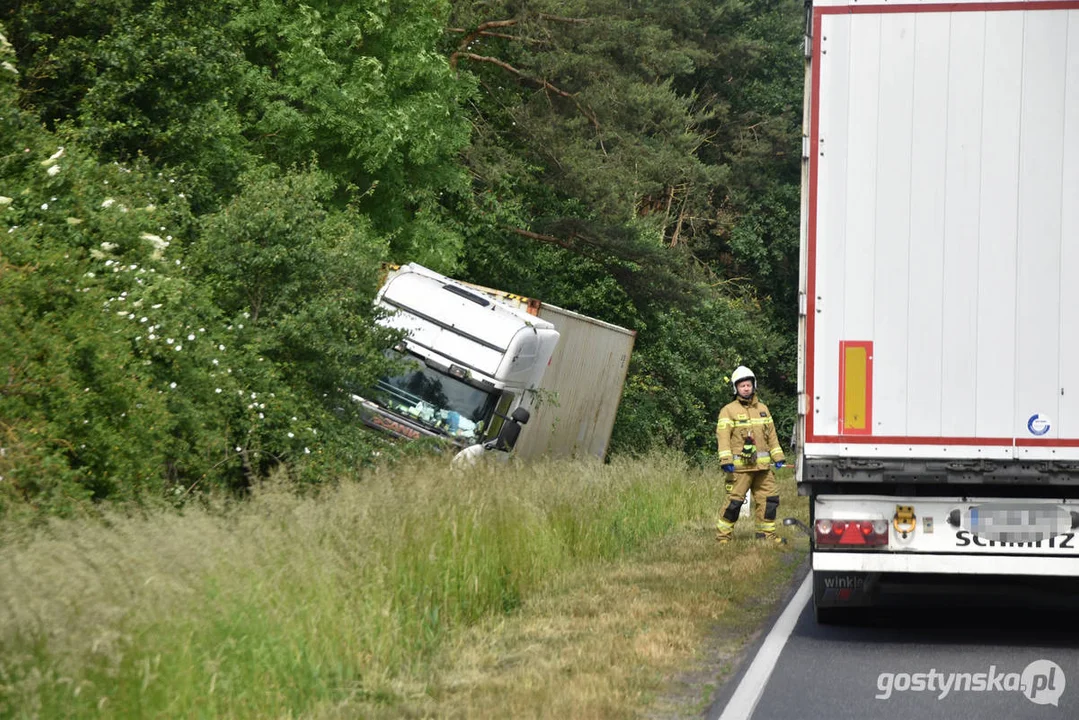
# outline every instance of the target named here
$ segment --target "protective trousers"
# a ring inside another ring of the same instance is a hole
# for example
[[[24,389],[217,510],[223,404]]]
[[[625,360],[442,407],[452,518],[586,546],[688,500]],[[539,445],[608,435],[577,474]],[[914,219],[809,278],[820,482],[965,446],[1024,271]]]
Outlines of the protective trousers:
[[[776,518],[779,505],[778,490],[774,475],[771,469],[746,472],[736,472],[732,474],[727,499],[717,522],[717,539],[722,542],[729,541],[733,534],[734,526],[738,519],[747,491],[751,491],[754,515],[756,524],[756,534],[758,538],[772,539],[776,538]]]

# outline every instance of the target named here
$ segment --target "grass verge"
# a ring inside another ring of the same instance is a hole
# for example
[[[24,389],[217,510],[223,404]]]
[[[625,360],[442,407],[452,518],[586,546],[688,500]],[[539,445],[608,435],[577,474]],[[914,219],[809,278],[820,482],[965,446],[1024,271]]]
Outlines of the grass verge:
[[[726,633],[733,652],[745,643],[801,549],[762,548],[746,538],[717,549],[710,528],[722,495],[720,478],[663,455],[598,464],[564,462],[483,468],[455,474],[436,460],[381,470],[313,497],[298,497],[271,483],[241,506],[110,517],[104,522],[58,521],[41,530],[4,530],[0,579],[0,715],[18,717],[172,717],[633,716],[665,698],[664,681],[701,656],[708,637]],[[789,478],[780,480],[786,508],[805,514]],[[750,537],[750,522],[738,532]]]

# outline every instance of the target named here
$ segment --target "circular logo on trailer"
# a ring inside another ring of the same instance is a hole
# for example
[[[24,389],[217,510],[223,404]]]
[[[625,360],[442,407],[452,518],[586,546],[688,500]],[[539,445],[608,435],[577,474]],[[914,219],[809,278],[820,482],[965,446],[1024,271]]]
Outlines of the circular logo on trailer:
[[[1036,436],[1042,436],[1048,433],[1052,424],[1049,419],[1036,413],[1028,419],[1027,426],[1030,433]]]

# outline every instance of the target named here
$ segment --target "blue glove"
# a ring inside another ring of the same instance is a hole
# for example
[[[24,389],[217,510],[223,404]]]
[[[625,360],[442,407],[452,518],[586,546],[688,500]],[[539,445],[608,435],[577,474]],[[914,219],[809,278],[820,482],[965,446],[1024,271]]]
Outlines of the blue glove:
[[[721,466],[722,470],[729,473],[733,473],[735,469],[733,464],[725,464]]]
[[[778,461],[774,464],[776,469],[780,469],[784,467],[786,462],[782,461]]]

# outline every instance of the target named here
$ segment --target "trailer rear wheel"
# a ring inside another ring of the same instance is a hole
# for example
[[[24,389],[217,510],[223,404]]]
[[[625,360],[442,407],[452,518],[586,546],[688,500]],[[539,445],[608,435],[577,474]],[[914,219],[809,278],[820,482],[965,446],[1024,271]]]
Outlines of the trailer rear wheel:
[[[837,625],[844,624],[848,618],[849,612],[846,608],[832,607],[821,607],[815,597],[814,602],[814,616],[815,620],[818,625]]]

